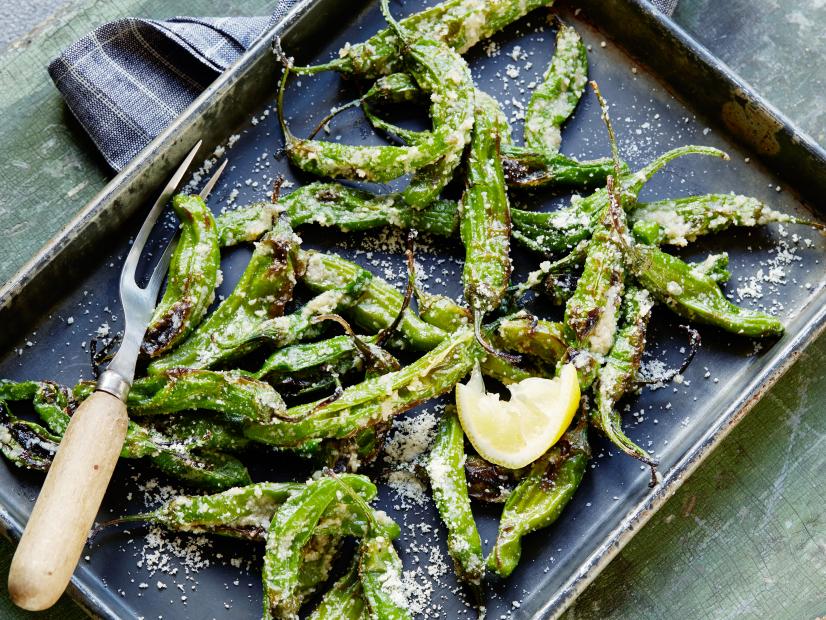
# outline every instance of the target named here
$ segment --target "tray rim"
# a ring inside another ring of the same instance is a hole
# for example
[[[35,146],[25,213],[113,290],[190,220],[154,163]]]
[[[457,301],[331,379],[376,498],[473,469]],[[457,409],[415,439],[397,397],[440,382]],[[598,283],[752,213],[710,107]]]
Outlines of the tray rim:
[[[822,305],[809,319],[777,352],[783,354],[780,362],[759,371],[718,419],[668,472],[657,487],[645,494],[610,534],[574,572],[558,591],[551,593],[532,618],[558,618],[700,465],[773,385],[794,365],[808,346],[826,330],[826,305]],[[174,148],[187,151],[193,145],[180,143],[181,135],[221,93],[231,87],[237,76],[266,53],[272,39],[288,30],[314,6],[324,0],[298,0],[281,21],[274,25],[232,65],[222,73],[159,135],[105,185],[85,206],[0,288],[0,313],[12,305],[19,292],[59,256],[92,219],[112,207],[112,198],[122,186],[141,177],[151,165]],[[662,13],[648,0],[613,0],[631,6],[645,18],[654,22],[674,40],[696,57],[696,62],[703,65],[773,120],[815,159],[826,165],[826,150],[764,98],[748,83],[671,18]],[[74,574],[66,593],[91,617],[117,619],[117,612]],[[0,533],[12,542],[19,539],[24,525],[0,505]],[[743,142],[732,130],[726,132],[735,142]],[[624,51],[633,57],[633,50],[621,43]],[[745,149],[754,150],[747,143]]]

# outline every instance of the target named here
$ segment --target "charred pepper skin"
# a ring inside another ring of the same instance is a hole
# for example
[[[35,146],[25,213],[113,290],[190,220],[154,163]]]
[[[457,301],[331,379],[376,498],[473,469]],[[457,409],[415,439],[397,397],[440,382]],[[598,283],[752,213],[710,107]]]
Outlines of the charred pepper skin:
[[[487,568],[502,577],[508,577],[517,566],[521,555],[521,540],[527,534],[549,526],[557,519],[574,494],[584,476],[590,453],[585,419],[583,415],[554,447],[530,467],[530,471],[509,496],[505,503],[495,544],[487,560]]]
[[[602,188],[586,197],[575,196],[568,207],[552,212],[535,212],[511,209],[514,239],[522,245],[538,253],[549,255],[572,251],[583,239],[588,239],[600,215],[609,203],[609,197],[606,189]],[[645,184],[653,175],[674,159],[691,154],[696,154],[729,159],[725,153],[713,147],[697,146],[690,145],[676,148],[661,155],[637,172],[622,175],[620,184],[623,206],[634,201]]]
[[[213,301],[220,268],[220,253],[216,224],[211,212],[201,197],[179,194],[172,199],[172,207],[181,222],[181,232],[170,262],[166,290],[149,323],[142,345],[142,352],[152,358],[162,355],[173,348],[195,329],[204,317],[208,308]]]
[[[598,371],[598,381],[595,388],[595,407],[590,413],[591,424],[600,430],[611,442],[628,455],[638,459],[652,467],[657,465],[657,461],[646,451],[637,445],[626,436],[621,427],[621,417],[616,408],[617,404],[624,395],[636,387],[637,378],[646,342],[646,333],[653,303],[647,290],[632,286],[627,291],[623,301],[622,323],[604,365]]]
[[[231,346],[239,337],[259,324],[265,319],[283,315],[286,304],[291,300],[297,275],[304,269],[298,258],[298,241],[288,223],[283,219],[279,219],[275,227],[258,242],[249,263],[234,290],[190,336],[173,351],[151,363],[148,368],[149,375],[156,375],[174,368],[208,368],[231,357],[243,355],[255,345],[237,347]]]
[[[553,59],[541,82],[532,95],[525,116],[525,126],[524,139],[526,147],[550,153],[558,152],[561,142],[561,127],[574,111],[583,93],[586,84],[588,72],[588,64],[586,48],[581,38],[574,28],[558,20],[559,25],[556,37],[556,47]]]

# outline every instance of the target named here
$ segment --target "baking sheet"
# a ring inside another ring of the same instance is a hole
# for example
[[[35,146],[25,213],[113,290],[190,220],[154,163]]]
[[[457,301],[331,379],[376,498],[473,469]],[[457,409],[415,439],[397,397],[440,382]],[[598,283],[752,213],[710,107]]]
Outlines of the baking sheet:
[[[730,252],[733,277],[726,290],[736,301],[778,312],[787,321],[787,336],[761,345],[704,328],[702,349],[682,381],[628,401],[628,434],[660,457],[665,483],[651,491],[647,471],[594,437],[594,460],[580,490],[555,526],[527,538],[522,563],[509,580],[492,584],[489,617],[528,617],[558,613],[725,432],[822,326],[825,241],[818,234],[798,227],[770,226],[764,229],[732,231],[691,246],[688,258],[726,249]],[[142,217],[141,206],[198,133],[205,136],[210,148],[223,143],[231,164],[209,201],[215,210],[265,197],[277,173],[296,185],[309,179],[292,171],[277,151],[282,144],[273,108],[277,66],[265,40],[224,77],[85,210],[69,230],[0,293],[2,337],[7,352],[0,360],[0,376],[13,379],[48,378],[69,384],[89,376],[88,341],[98,330],[116,332],[123,326],[116,289],[120,266]],[[643,199],[732,191],[755,196],[782,210],[811,216],[787,181],[806,165],[815,171],[824,161],[804,137],[785,142],[787,127],[779,118],[774,132],[744,131],[744,127],[764,127],[773,113],[690,46],[662,21],[636,2],[586,3],[581,13],[562,6],[560,14],[577,27],[590,47],[591,74],[611,104],[622,155],[635,169],[671,147],[692,143],[716,145],[733,155],[729,163],[696,156],[676,161],[645,187]],[[136,527],[106,531],[94,540],[72,583],[91,611],[106,617],[244,618],[260,616],[260,548],[249,543],[160,535]],[[459,596],[435,510],[427,500],[382,485],[379,505],[400,521],[404,533],[399,541],[415,609],[423,617],[455,618],[472,613]],[[545,11],[537,11],[467,55],[478,86],[500,99],[520,136],[520,113],[553,53],[553,36]],[[347,41],[363,40],[383,24],[376,5],[360,3],[358,12],[323,0],[297,6],[284,45],[302,61],[327,59]],[[307,246],[334,248],[400,285],[405,276],[398,234],[342,236],[311,229],[301,232]],[[295,133],[305,136],[329,108],[354,96],[353,87],[331,74],[297,79],[289,91],[287,108]],[[178,491],[144,464],[120,463],[100,520],[143,509],[146,496],[157,499]],[[698,85],[718,95],[736,91],[750,113],[741,115],[688,91],[662,68],[663,58],[647,58],[662,69],[653,75],[616,45],[617,38],[643,58],[652,50],[646,27],[662,29],[656,45],[670,45],[671,65],[686,64],[708,80]],[[419,271],[429,291],[460,295],[461,248],[457,243],[423,239],[418,251]],[[563,152],[585,158],[609,153],[594,94],[588,93],[563,133]],[[12,536],[18,535],[43,476],[14,469],[4,462],[0,468],[2,517]],[[685,339],[677,318],[658,308],[652,334],[653,365],[678,365]],[[260,450],[248,460],[255,479],[287,479],[307,476],[310,466]],[[356,143],[376,140],[359,114],[346,114],[334,122],[329,138]],[[230,291],[250,252],[240,247],[225,253],[223,293]],[[542,193],[512,195],[513,204],[550,209],[567,199]],[[493,542],[499,507],[476,510],[483,539]],[[403,428],[427,428],[437,410],[430,404]],[[538,261],[516,251],[517,278]],[[397,15],[418,10],[426,3],[410,1],[392,4]],[[381,477],[404,478],[404,469],[390,462],[382,468]],[[731,138],[757,137],[758,148],[740,149]],[[672,89],[692,98],[688,106],[671,94]],[[534,309],[553,318],[558,311],[539,305]],[[169,221],[159,238],[175,230]],[[616,19],[636,15],[636,22]]]

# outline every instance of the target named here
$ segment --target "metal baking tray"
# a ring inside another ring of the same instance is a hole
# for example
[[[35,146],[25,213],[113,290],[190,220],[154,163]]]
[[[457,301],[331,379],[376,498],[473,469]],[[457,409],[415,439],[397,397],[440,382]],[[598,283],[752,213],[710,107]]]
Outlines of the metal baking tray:
[[[557,617],[821,332],[826,312],[826,241],[811,230],[773,226],[763,229],[737,229],[691,246],[689,257],[727,248],[731,255],[733,279],[725,288],[733,297],[760,291],[741,303],[769,307],[784,316],[788,332],[779,340],[759,344],[703,328],[703,347],[682,382],[627,401],[632,412],[644,411],[641,422],[626,414],[628,434],[661,457],[663,482],[650,490],[648,472],[595,437],[593,463],[578,493],[555,525],[526,539],[523,560],[511,579],[492,585],[489,617]],[[236,135],[235,145],[227,151],[231,165],[209,202],[218,210],[236,189],[238,204],[265,196],[270,178],[280,173],[293,183],[306,181],[277,156],[282,141],[272,108],[279,68],[270,48],[272,36],[282,36],[285,48],[303,63],[327,59],[347,41],[362,40],[383,25],[377,3],[306,0],[203,93],[201,97],[94,198],[79,215],[0,291],[0,378],[50,378],[68,384],[90,376],[88,349],[82,346],[103,322],[116,332],[122,324],[116,290],[120,266],[150,198],[198,137],[206,140],[202,155]],[[624,157],[636,168],[670,147],[693,142],[718,146],[732,154],[731,162],[692,157],[676,161],[646,187],[643,198],[732,191],[758,196],[779,209],[819,219],[826,188],[826,154],[671,21],[640,0],[582,0],[574,7],[562,4],[557,11],[576,26],[590,46],[591,73],[610,102]],[[72,581],[71,593],[91,614],[102,617],[251,618],[260,616],[260,549],[250,544],[211,539],[199,552],[207,565],[196,571],[172,558],[165,572],[150,573],[155,549],[136,528],[108,530],[93,540]],[[399,548],[415,582],[420,616],[454,618],[469,612],[457,591],[433,505],[411,505],[383,486],[378,503],[404,525]],[[467,55],[479,86],[501,99],[512,116],[529,97],[529,83],[542,75],[554,48],[546,11],[535,12]],[[306,133],[332,105],[352,97],[351,87],[332,74],[300,79],[290,90],[288,108],[296,134]],[[402,260],[392,252],[394,239],[374,234],[346,238],[310,230],[302,233],[308,246],[345,248],[342,252],[381,273],[403,274]],[[0,517],[9,538],[19,537],[43,476],[18,470],[4,462],[0,467]],[[144,493],[159,494],[145,465],[121,462],[100,515],[101,520],[142,509]],[[563,133],[563,151],[582,158],[609,153],[593,94],[588,93]],[[458,243],[427,243],[417,256],[431,290],[459,295]],[[672,367],[679,362],[685,337],[676,327],[680,321],[657,309],[651,345],[655,358]],[[248,459],[255,479],[305,477],[310,466],[261,451]],[[332,135],[351,142],[374,139],[359,115],[348,115],[334,122]],[[249,253],[243,248],[226,253],[222,292],[230,290]],[[483,539],[493,541],[499,507],[476,511]],[[547,209],[566,199],[538,193],[513,199]],[[425,2],[410,0],[391,3],[398,15],[421,9]],[[537,261],[516,252],[517,275]],[[773,282],[756,279],[759,270]],[[428,565],[435,576],[424,580]]]

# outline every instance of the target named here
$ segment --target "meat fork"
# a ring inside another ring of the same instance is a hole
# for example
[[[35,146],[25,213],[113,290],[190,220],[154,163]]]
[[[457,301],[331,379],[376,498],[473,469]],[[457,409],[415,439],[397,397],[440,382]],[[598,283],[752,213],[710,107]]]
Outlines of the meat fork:
[[[124,311],[125,329],[121,345],[108,367],[98,379],[95,392],[82,402],[73,415],[60,444],[13,558],[8,579],[9,592],[15,604],[27,610],[38,611],[52,606],[64,591],[77,564],[123,446],[128,424],[126,401],[133,380],[141,343],[156,303],[159,290],[171,259],[174,243],[170,242],[155,267],[146,286],[141,289],[136,280],[136,269],[147,240],[160,214],[180,183],[200,146],[200,140],[185,158],[154,204],[133,243],[124,263],[120,278],[120,295]],[[226,160],[208,182],[200,194],[205,200],[226,165]]]

